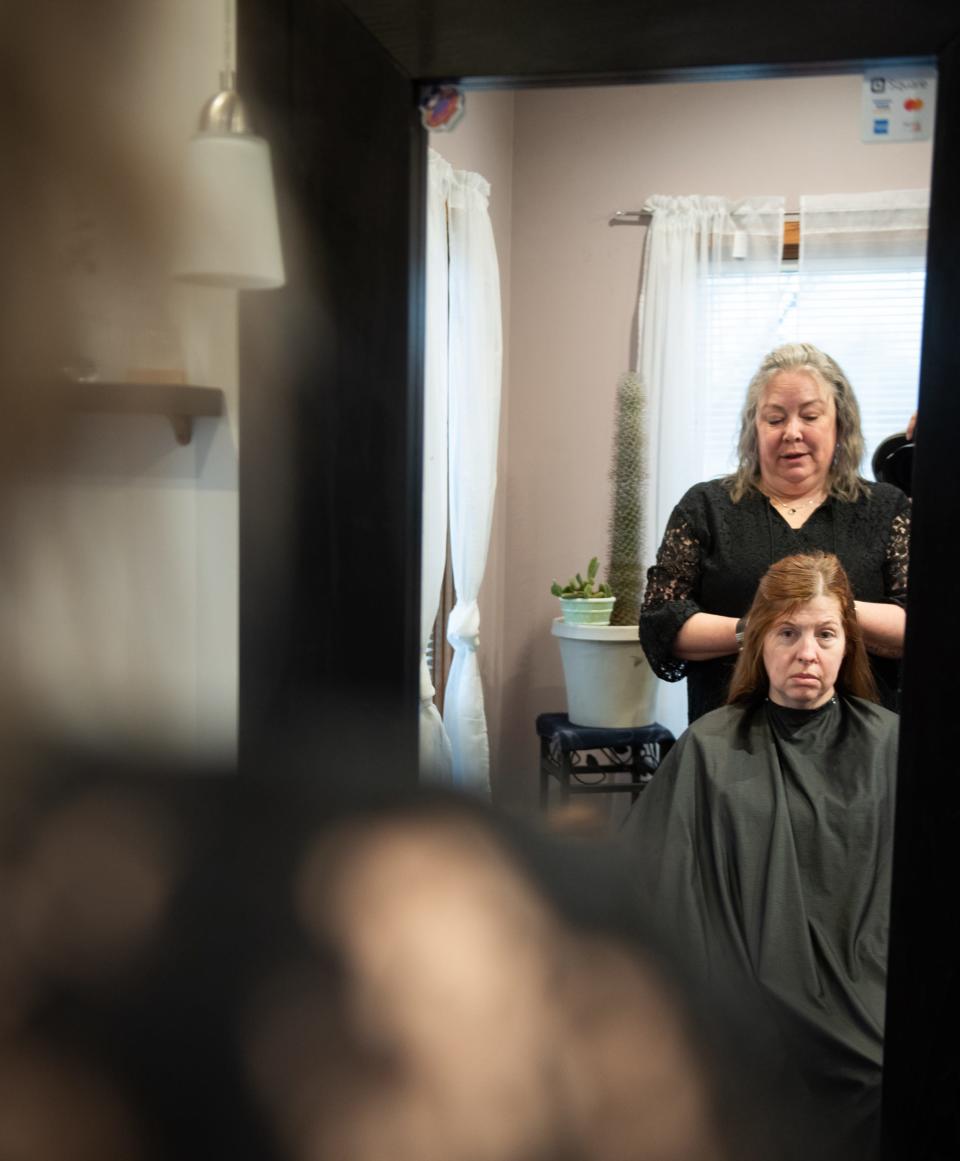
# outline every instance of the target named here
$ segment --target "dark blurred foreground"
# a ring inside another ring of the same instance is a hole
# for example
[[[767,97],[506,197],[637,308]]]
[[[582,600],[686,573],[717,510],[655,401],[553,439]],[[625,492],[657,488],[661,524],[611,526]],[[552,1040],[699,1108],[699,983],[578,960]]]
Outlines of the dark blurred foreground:
[[[787,1117],[786,1095],[765,1065],[755,1013],[727,998],[693,993],[682,966],[661,954],[631,907],[614,853],[590,840],[563,839],[504,821],[477,804],[432,795],[397,798],[356,784],[347,795],[326,791],[308,754],[246,782],[227,773],[171,771],[77,753],[58,756],[7,793],[2,836],[2,1047],[0,1051],[0,1153],[5,1159],[266,1158],[528,1161],[788,1157],[809,1141]]]

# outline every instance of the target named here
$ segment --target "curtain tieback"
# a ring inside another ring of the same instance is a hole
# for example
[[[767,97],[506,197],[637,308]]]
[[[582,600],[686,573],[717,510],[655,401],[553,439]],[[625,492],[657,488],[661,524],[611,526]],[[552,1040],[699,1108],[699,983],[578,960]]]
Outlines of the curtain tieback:
[[[479,608],[476,600],[467,602],[457,602],[449,617],[447,633],[447,639],[454,649],[465,647],[469,650],[475,652],[479,644]]]
[[[426,652],[421,652],[420,657],[420,701],[423,701],[425,706],[430,704],[436,691],[433,685],[430,674],[430,665],[427,665],[427,657]]]
[[[420,664],[419,691],[421,702],[425,705],[431,704],[435,693],[435,688],[432,682],[429,669],[426,658],[426,654],[422,652]]]

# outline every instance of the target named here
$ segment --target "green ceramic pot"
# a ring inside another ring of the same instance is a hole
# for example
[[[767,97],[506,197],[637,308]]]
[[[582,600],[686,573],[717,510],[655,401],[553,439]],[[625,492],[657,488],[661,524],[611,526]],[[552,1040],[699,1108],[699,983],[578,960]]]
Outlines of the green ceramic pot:
[[[561,598],[560,603],[563,617],[563,621],[567,624],[604,626],[609,624],[616,597],[578,598]]]

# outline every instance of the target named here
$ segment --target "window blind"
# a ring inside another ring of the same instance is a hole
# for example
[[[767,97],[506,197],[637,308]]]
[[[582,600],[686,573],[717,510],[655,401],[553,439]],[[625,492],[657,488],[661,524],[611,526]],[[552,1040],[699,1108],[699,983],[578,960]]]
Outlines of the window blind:
[[[881,259],[842,259],[801,279],[797,262],[784,262],[778,276],[721,275],[707,281],[708,323],[704,337],[710,401],[705,452],[705,479],[730,472],[735,466],[740,413],[748,384],[764,353],[744,352],[738,337],[767,297],[772,276],[779,283],[779,314],[767,350],[787,342],[810,342],[832,356],[846,373],[860,404],[866,452],[861,472],[871,479],[870,459],[876,446],[889,435],[903,430],[917,402],[925,270],[916,258],[899,259],[886,256]]]

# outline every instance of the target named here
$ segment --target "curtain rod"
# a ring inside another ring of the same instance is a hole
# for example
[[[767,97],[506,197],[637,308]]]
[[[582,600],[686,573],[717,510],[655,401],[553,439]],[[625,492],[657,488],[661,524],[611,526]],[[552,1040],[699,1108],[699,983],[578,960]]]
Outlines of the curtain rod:
[[[641,210],[615,210],[609,218],[609,225],[642,225],[649,224],[653,212]],[[784,219],[799,220],[801,211],[784,211]],[[843,212],[841,211],[825,211],[829,212]]]

